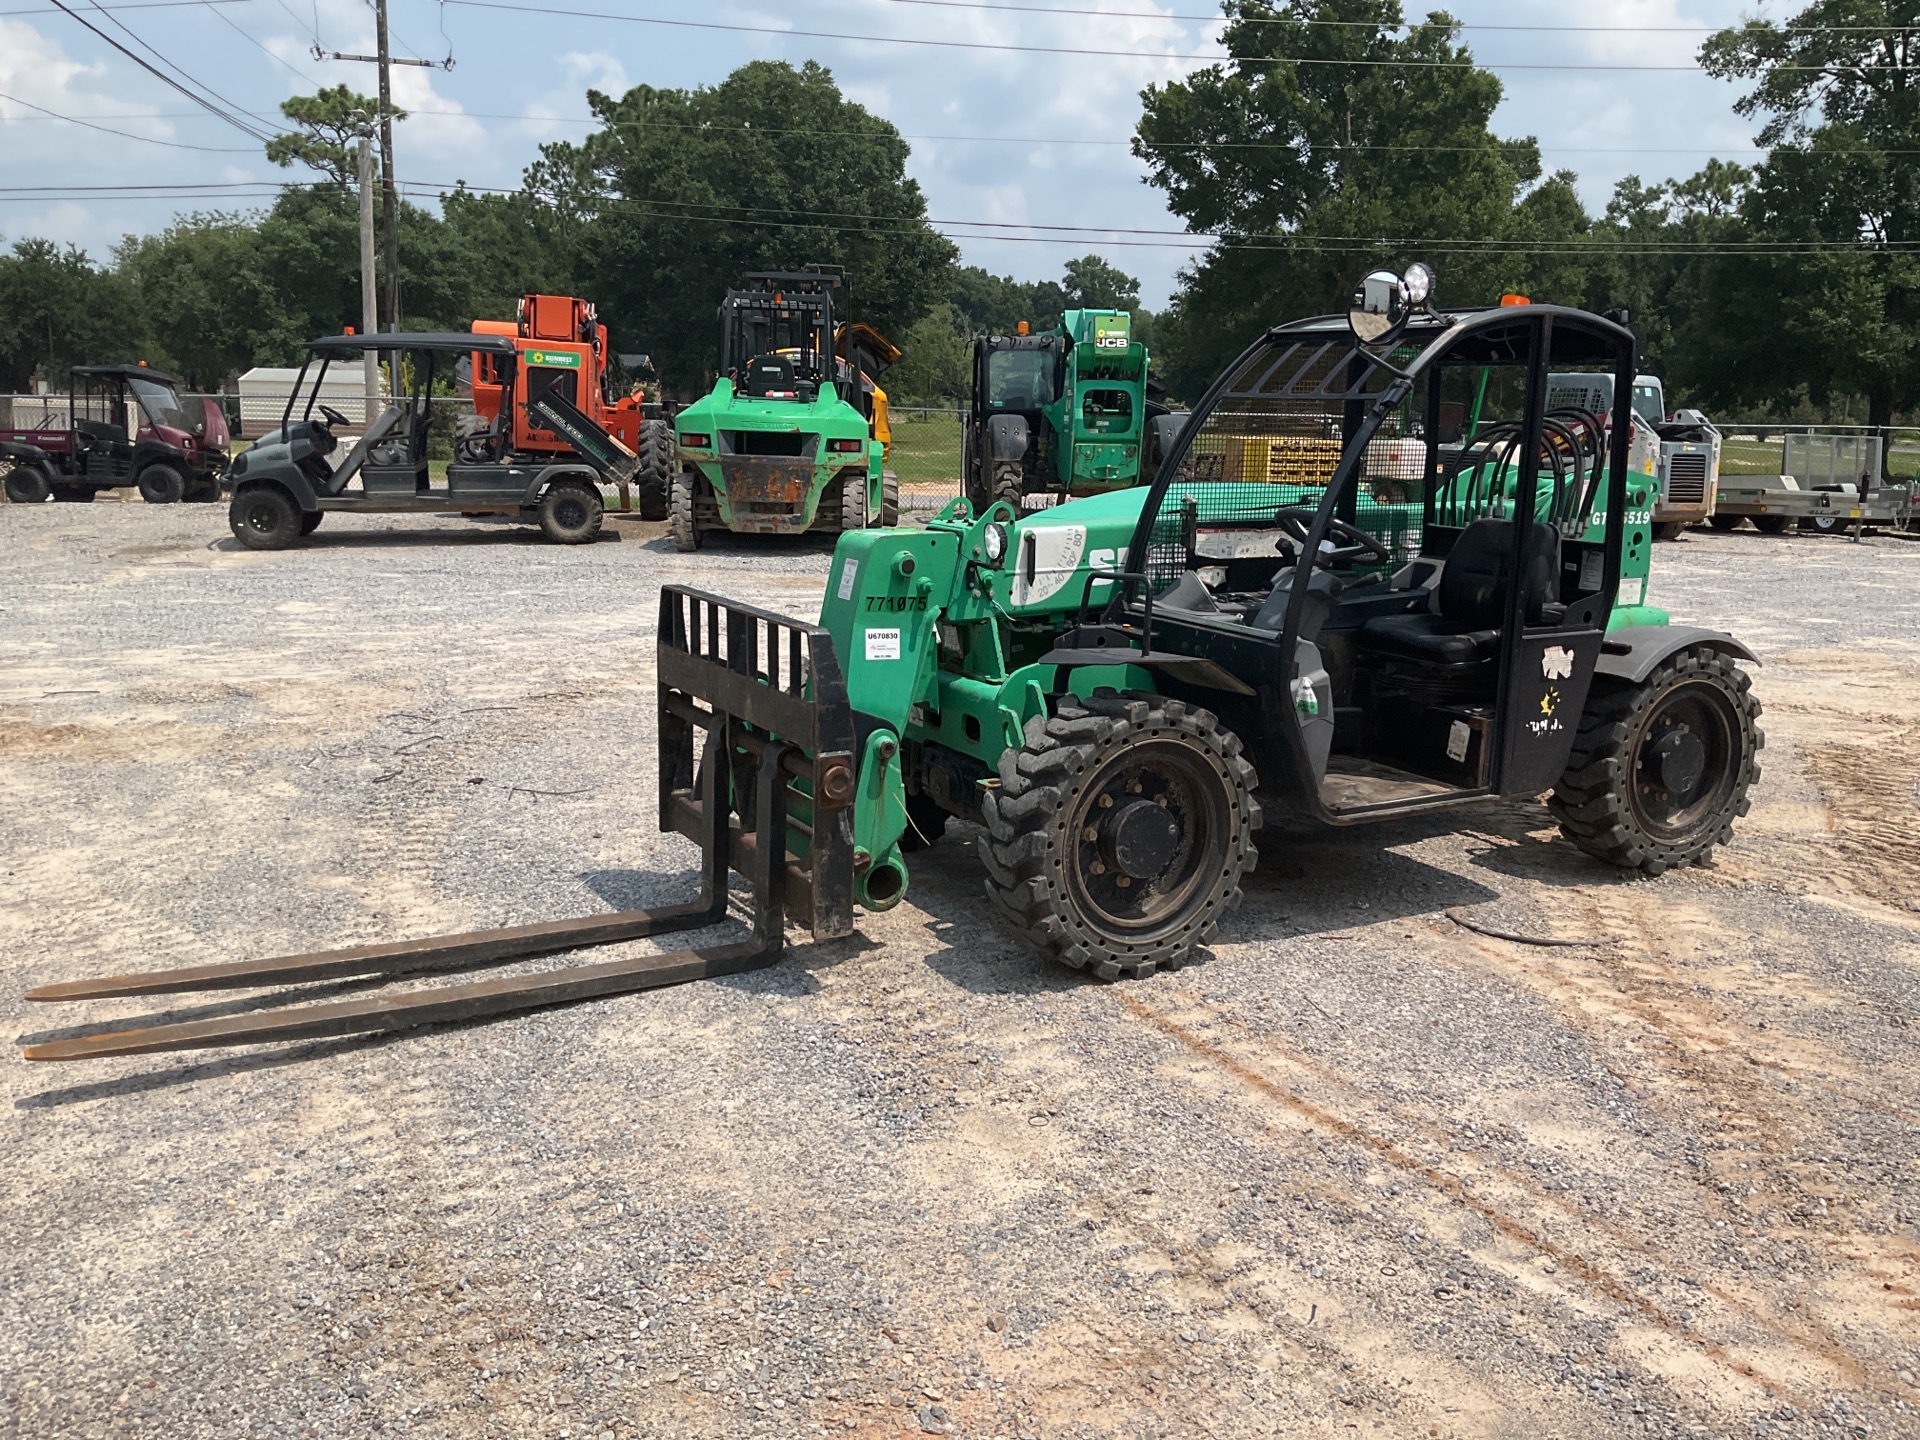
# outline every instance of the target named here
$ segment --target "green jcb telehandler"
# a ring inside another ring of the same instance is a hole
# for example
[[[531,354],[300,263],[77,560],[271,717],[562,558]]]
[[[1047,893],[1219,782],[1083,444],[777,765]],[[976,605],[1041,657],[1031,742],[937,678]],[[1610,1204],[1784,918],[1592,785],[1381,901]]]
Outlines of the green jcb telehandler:
[[[848,531],[898,522],[898,482],[884,469],[885,441],[876,431],[876,413],[884,423],[884,400],[870,371],[900,353],[870,330],[836,324],[833,298],[841,277],[817,271],[750,273],[743,288],[729,291],[720,308],[720,376],[709,394],[678,413],[674,422],[680,468],[669,489],[668,521],[677,549],[691,552],[714,530],[761,534]],[[871,336],[847,354],[849,339]]]
[[[977,515],[998,501],[1017,511],[1136,485],[1152,471],[1177,437],[1186,417],[1148,396],[1149,355],[1146,346],[1133,337],[1129,312],[1118,310],[1068,310],[1057,329],[1030,334],[1024,321],[1015,335],[983,335],[974,340],[969,409],[963,425],[963,490]]]
[[[661,826],[702,846],[699,902],[434,940],[46,987],[31,998],[68,999],[463,967],[714,922],[724,914],[729,866],[752,879],[752,938],[731,946],[607,960],[514,978],[45,1042],[26,1053],[46,1060],[370,1031],[460,1019],[755,968],[778,960],[789,913],[820,937],[848,935],[858,909],[890,909],[908,892],[908,858],[959,817],[976,823],[985,888],[1014,935],[1051,959],[1108,979],[1182,966],[1230,923],[1267,814],[1344,826],[1542,795],[1571,843],[1604,862],[1650,875],[1706,858],[1746,811],[1763,738],[1738,639],[1674,623],[1645,601],[1653,476],[1632,460],[1633,337],[1610,319],[1546,305],[1437,311],[1428,270],[1367,276],[1347,313],[1272,327],[1216,379],[1150,485],[1069,501],[1022,519],[1001,502],[976,517],[962,497],[923,530],[859,530],[838,540],[817,625],[674,585],[662,589],[657,649]],[[1323,436],[1333,430],[1341,455],[1311,505],[1286,486],[1187,463],[1230,442]],[[1419,491],[1419,531],[1408,559],[1379,536],[1381,506],[1404,506]],[[1610,414],[1563,402],[1582,373],[1614,376]]]

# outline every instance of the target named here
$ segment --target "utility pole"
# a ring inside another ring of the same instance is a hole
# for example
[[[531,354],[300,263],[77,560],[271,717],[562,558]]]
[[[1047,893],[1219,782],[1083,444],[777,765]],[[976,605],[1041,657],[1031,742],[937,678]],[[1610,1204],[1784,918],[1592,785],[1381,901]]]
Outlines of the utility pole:
[[[385,255],[387,270],[387,310],[390,328],[398,330],[401,318],[398,255],[399,208],[394,163],[387,0],[376,0],[378,92],[383,174],[382,179],[385,226]]]
[[[371,341],[378,331],[373,188],[372,134],[363,132],[358,141],[359,212],[362,313],[362,334]],[[365,392],[364,424],[371,426],[375,418],[378,402],[379,378],[377,352],[370,349],[363,353]]]
[[[395,175],[390,72],[393,65],[453,69],[453,55],[440,62],[390,56],[387,0],[375,0],[377,53],[371,56],[324,50],[316,43],[313,49],[314,59],[376,64],[378,68],[378,101],[382,172],[382,228],[386,274],[386,297],[388,329],[398,330],[400,318],[400,289],[398,255],[399,205]],[[370,331],[377,330],[377,325],[369,324]]]

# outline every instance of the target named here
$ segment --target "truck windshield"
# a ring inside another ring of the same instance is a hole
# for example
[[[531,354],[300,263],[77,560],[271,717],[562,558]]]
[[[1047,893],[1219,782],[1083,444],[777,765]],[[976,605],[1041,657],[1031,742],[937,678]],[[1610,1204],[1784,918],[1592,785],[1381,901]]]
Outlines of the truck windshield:
[[[988,401],[995,409],[1034,410],[1051,403],[1054,399],[1053,382],[1054,357],[1051,349],[996,350],[988,356]]]
[[[1664,399],[1663,390],[1659,382],[1636,381],[1633,389],[1632,408],[1649,426],[1657,427],[1665,421]]]
[[[171,386],[145,377],[129,377],[128,384],[142,410],[152,424],[192,433],[205,422],[189,415]]]

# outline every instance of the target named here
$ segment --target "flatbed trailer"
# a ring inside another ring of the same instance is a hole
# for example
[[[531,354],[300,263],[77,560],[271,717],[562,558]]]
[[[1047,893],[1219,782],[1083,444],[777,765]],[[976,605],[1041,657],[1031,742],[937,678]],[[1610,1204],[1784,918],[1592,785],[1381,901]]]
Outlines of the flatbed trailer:
[[[1856,483],[1839,482],[1814,488],[1791,475],[1722,477],[1711,522],[1715,529],[1731,530],[1747,519],[1762,533],[1777,534],[1795,527],[1829,532],[1850,529],[1856,538],[1870,528],[1905,528],[1913,511],[1913,485],[1907,484],[1869,486],[1863,498]]]

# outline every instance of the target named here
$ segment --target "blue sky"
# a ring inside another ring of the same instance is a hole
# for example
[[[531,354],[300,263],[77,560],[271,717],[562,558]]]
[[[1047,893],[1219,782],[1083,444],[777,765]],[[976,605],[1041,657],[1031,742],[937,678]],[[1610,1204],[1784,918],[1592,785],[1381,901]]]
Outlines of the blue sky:
[[[452,1],[390,0],[395,54],[456,59],[453,70],[396,69],[396,98],[413,116],[399,127],[397,172],[403,183],[513,185],[541,142],[587,134],[585,89],[712,84],[749,58],[814,59],[832,69],[846,94],[893,121],[912,143],[910,170],[926,191],[931,216],[959,240],[964,260],[1025,279],[1057,277],[1065,259],[1094,250],[1141,279],[1147,304],[1163,305],[1191,248],[1150,232],[1179,229],[1127,150],[1141,87],[1202,66],[1220,27],[1206,0],[996,0],[996,4],[1114,13],[1052,15],[911,0],[814,0],[806,6],[739,0],[532,0],[528,3],[673,23],[533,14]],[[180,210],[245,208],[291,173],[273,168],[243,131],[196,108],[45,0],[0,0],[0,237],[46,235],[103,256],[123,233],[157,230]],[[1690,69],[1707,29],[1783,9],[1710,0],[1600,0],[1578,9],[1546,0],[1460,0],[1448,8],[1471,27],[1603,27],[1598,33],[1470,27],[1466,40],[1507,86],[1496,131],[1539,137],[1548,167],[1576,170],[1589,208],[1598,210],[1620,175],[1689,175],[1711,156],[1750,160],[1753,125],[1732,113],[1739,90]],[[371,53],[373,9],[361,0],[236,0],[158,5],[139,0],[66,0],[94,24],[133,48],[128,31],[270,129],[285,97],[345,81],[372,93],[372,66],[314,60],[311,48]],[[1117,51],[1087,56],[794,36],[797,29],[912,40]],[[30,187],[130,186],[181,186],[140,197]],[[144,143],[47,117],[46,111],[166,144]],[[1643,67],[1616,71],[1534,68],[1569,65]],[[988,239],[968,221],[1007,226]],[[1038,226],[1086,227],[1065,236]]]

